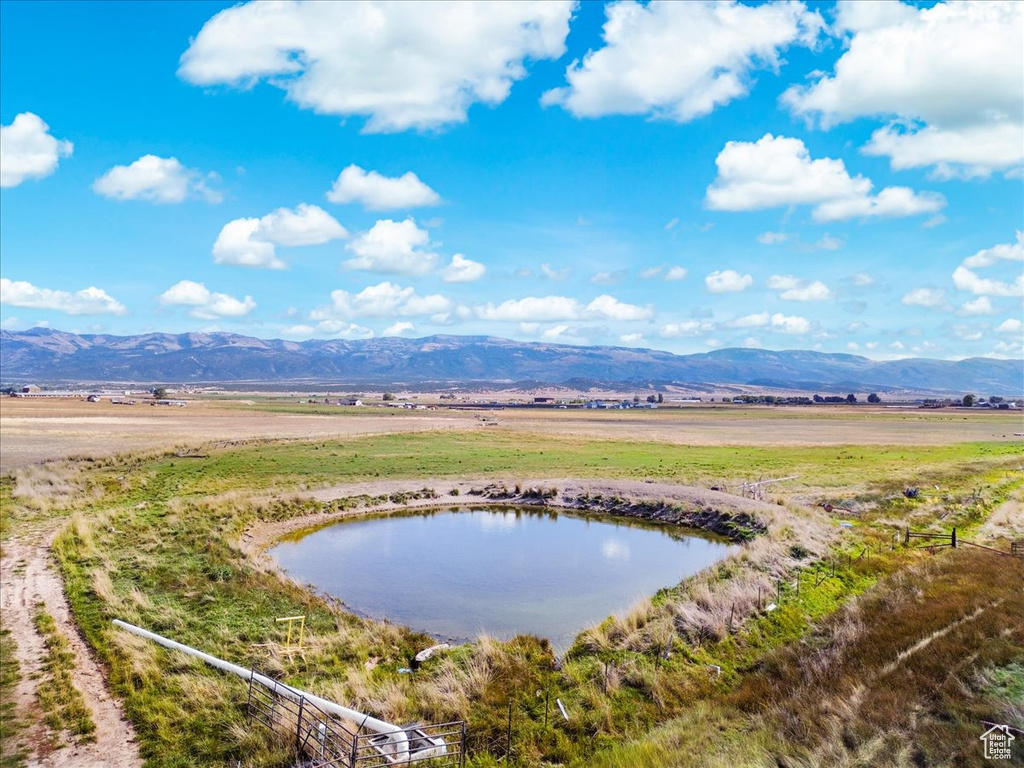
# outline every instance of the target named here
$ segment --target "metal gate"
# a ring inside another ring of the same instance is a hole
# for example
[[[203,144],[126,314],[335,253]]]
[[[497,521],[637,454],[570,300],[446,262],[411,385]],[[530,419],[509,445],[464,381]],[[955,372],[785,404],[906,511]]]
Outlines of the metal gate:
[[[250,676],[247,712],[250,719],[259,722],[270,730],[287,738],[294,734],[296,752],[310,760],[313,768],[328,767],[351,768],[357,737],[336,719],[324,712],[300,693],[285,684],[271,680],[271,686],[257,678],[254,670]]]
[[[247,710],[249,719],[258,722],[286,739],[294,739],[295,752],[305,760],[310,768],[389,768],[393,766],[415,764],[424,768],[463,766],[465,757],[465,724],[461,721],[429,725],[411,725],[394,732],[405,734],[398,744],[386,733],[364,732],[325,712],[299,691],[252,669],[249,679]]]

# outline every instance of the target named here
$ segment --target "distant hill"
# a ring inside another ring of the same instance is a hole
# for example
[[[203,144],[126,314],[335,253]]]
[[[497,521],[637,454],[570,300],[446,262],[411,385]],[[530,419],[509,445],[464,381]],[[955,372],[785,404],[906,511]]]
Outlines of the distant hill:
[[[901,391],[1018,396],[1024,392],[1024,361],[977,358],[953,361],[916,358],[879,362],[861,356],[796,350],[724,349],[702,354],[678,355],[659,350],[520,342],[496,337],[441,335],[417,339],[391,337],[362,340],[311,340],[303,342],[261,339],[226,333],[148,334],[134,336],[80,335],[37,327],[25,332],[0,331],[0,377],[5,385],[34,382],[230,383],[235,382],[393,384],[511,382],[560,383],[673,383],[697,389],[728,385],[830,392]]]

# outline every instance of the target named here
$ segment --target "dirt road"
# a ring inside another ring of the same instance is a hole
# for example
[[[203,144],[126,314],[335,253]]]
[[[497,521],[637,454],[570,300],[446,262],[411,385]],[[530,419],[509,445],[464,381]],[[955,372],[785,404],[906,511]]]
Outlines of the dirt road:
[[[32,614],[35,606],[41,602],[68,640],[75,657],[75,685],[82,693],[96,726],[96,741],[79,745],[66,740],[58,741],[55,749],[45,726],[40,722],[33,722],[24,736],[29,751],[28,764],[45,768],[133,768],[141,765],[133,729],[123,716],[119,702],[108,691],[104,671],[82,639],[72,618],[61,580],[51,559],[51,545],[57,529],[4,542],[0,559],[0,612],[17,645],[15,656],[20,668],[20,679],[15,692],[16,705],[21,712],[32,711],[36,706],[36,687],[45,654],[44,642],[33,625]]]

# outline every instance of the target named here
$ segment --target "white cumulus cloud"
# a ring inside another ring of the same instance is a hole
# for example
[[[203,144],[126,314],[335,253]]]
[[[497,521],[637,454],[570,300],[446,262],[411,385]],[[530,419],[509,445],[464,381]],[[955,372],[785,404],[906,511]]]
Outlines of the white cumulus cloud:
[[[979,275],[976,270],[999,265],[1003,262],[1013,262],[1024,261],[1024,231],[1016,231],[1016,243],[1000,244],[987,249],[983,249],[968,257],[953,271],[952,278],[955,287],[959,290],[968,291],[979,296],[1015,297],[1024,296],[1024,274],[1017,268],[1013,282],[1007,282]]]
[[[309,318],[315,320],[347,319],[373,317],[425,316],[449,313],[453,308],[453,303],[445,296],[438,294],[419,296],[412,287],[404,287],[388,281],[370,286],[355,294],[339,289],[331,292],[331,305],[314,309]]]
[[[744,290],[753,284],[753,277],[749,274],[741,275],[734,270],[729,269],[725,270],[717,270],[712,272],[705,277],[705,283],[708,290],[713,293],[738,292]]]
[[[399,222],[388,219],[379,220],[369,231],[361,234],[348,243],[346,248],[354,254],[354,258],[344,261],[346,269],[357,269],[388,274],[421,275],[431,271],[437,263],[438,254],[424,249],[430,246],[430,237],[427,231],[418,227],[412,217]]]
[[[803,335],[809,333],[812,327],[811,322],[806,318],[798,316],[787,316],[780,313],[776,313],[771,316],[771,328],[782,333],[796,335]]]
[[[602,48],[588,53],[581,62],[573,62],[566,71],[567,86],[545,92],[541,102],[546,105],[560,105],[578,117],[595,117],[611,114],[645,114],[684,123],[694,119],[749,93],[754,70],[778,70],[781,64],[780,53],[791,45],[813,46],[823,25],[821,17],[800,2],[780,2],[755,6],[729,2],[670,2],[654,0],[644,5],[630,0],[622,0],[607,5]]]
[[[486,272],[486,267],[481,263],[467,258],[461,254],[454,254],[449,265],[440,272],[443,282],[453,283],[474,282],[482,278]]]
[[[70,141],[57,139],[49,133],[49,126],[38,116],[30,112],[17,114],[11,124],[0,126],[0,187],[7,188],[18,186],[27,179],[39,179],[51,175],[57,168],[61,157],[71,156],[74,147]]]
[[[227,84],[246,88],[262,80],[285,90],[292,102],[321,114],[366,116],[365,132],[385,132],[434,128],[465,121],[468,108],[477,102],[495,106],[506,99],[514,82],[526,76],[525,60],[557,59],[563,52],[573,3],[547,0],[481,4],[466,2],[408,3],[366,2],[291,2],[256,2],[229,7],[208,20],[182,56],[178,75],[197,85]]]
[[[19,307],[60,311],[72,315],[84,315],[105,314],[124,315],[127,311],[126,307],[103,290],[96,287],[89,287],[72,293],[66,291],[41,288],[25,281],[13,281],[7,278],[0,278],[0,304]]]
[[[954,285],[958,290],[968,291],[976,295],[986,296],[1013,297],[1024,296],[1024,274],[1018,274],[1014,281],[1010,283],[980,276],[976,272],[961,265],[954,270],[952,277]]]
[[[328,200],[335,203],[349,203],[358,202],[368,209],[375,210],[405,209],[438,205],[442,201],[437,192],[421,181],[416,174],[410,171],[398,177],[386,177],[375,171],[367,171],[354,164],[344,169],[339,175],[327,195]]]
[[[1024,261],[1024,231],[1016,231],[1016,242],[1012,244],[1000,244],[988,249],[983,249],[964,260],[963,266],[973,269],[996,265],[1001,261]]]
[[[668,323],[661,326],[658,332],[660,337],[666,338],[693,337],[713,331],[715,327],[713,322],[702,320],[689,320],[676,323]]]
[[[382,336],[397,336],[416,329],[413,323],[406,321],[398,321],[384,329],[381,333]]]
[[[817,221],[834,221],[860,217],[896,217],[935,212],[945,206],[945,199],[939,194],[928,192],[917,193],[905,187],[887,187],[872,196],[872,181],[862,176],[851,177],[842,160],[829,158],[812,159],[803,140],[769,134],[754,142],[729,141],[717,157],[718,176],[707,189],[706,200],[708,207],[716,210],[745,211],[792,205],[813,205],[812,216]]]
[[[905,306],[940,307],[945,307],[947,302],[945,290],[941,289],[927,288],[917,288],[910,291],[903,296],[901,301]]]
[[[820,221],[838,221],[853,218],[882,217],[905,217],[934,212],[944,207],[946,203],[944,197],[935,193],[925,192],[918,193],[907,187],[895,186],[883,188],[876,196],[862,196],[832,200],[823,202],[814,209],[812,216]]]
[[[1021,55],[1021,40],[1024,35],[1024,5],[1014,1],[959,2],[952,1],[919,8],[897,3],[840,3],[837,31],[850,33],[845,52],[837,61],[833,72],[806,86],[792,86],[781,99],[796,113],[820,118],[824,126],[865,117],[886,119],[886,125],[876,130],[864,151],[889,157],[893,169],[932,167],[938,178],[984,176],[998,170],[1018,168],[1024,156],[1024,59]]]
[[[256,218],[246,218],[229,221],[222,229],[213,247],[215,263],[240,266],[277,269],[286,269],[286,263],[277,258],[274,243],[258,238],[260,220]]]
[[[585,309],[587,316],[626,321],[647,320],[654,316],[654,310],[651,306],[645,307],[624,303],[609,295],[601,295],[590,302]]]
[[[281,332],[285,338],[308,338],[316,335],[346,339],[354,339],[371,338],[375,335],[371,329],[352,323],[334,319],[320,321],[316,325],[300,324],[283,328]]]
[[[288,247],[316,245],[347,237],[348,233],[342,225],[318,206],[302,203],[294,209],[280,208],[260,218],[246,218],[233,220],[223,227],[213,247],[215,263],[261,268],[284,269],[288,265],[276,256],[276,245]]]
[[[318,206],[302,203],[294,209],[280,208],[261,218],[257,234],[259,238],[285,247],[298,246],[319,245],[333,240],[346,238],[349,234],[332,216]]]
[[[497,305],[490,303],[477,307],[475,313],[479,319],[497,321],[536,322],[575,320],[580,318],[583,308],[576,299],[559,296],[548,296],[546,297],[531,297],[507,300]]]
[[[765,311],[764,312],[745,315],[726,322],[725,325],[732,328],[748,328],[763,327],[769,325],[771,321],[771,317],[769,312]]]
[[[593,284],[604,285],[611,285],[619,283],[628,277],[628,270],[623,269],[612,271],[603,271],[596,273],[590,278],[589,282]]]
[[[547,329],[542,332],[542,337],[550,341],[553,341],[565,336],[574,336],[573,330],[569,325],[561,324]]]
[[[679,281],[685,279],[688,274],[688,270],[686,268],[679,266],[672,266],[666,271],[664,279],[667,281]]]
[[[256,307],[256,302],[248,295],[241,300],[224,293],[212,292],[201,283],[183,279],[169,288],[159,298],[159,302],[166,306],[186,306],[193,307],[189,314],[200,319],[214,319],[228,317],[240,317],[246,315]]]
[[[989,315],[994,314],[994,309],[988,296],[980,296],[975,299],[964,303],[959,309],[958,314],[965,316]]]
[[[822,281],[813,281],[803,285],[780,293],[780,298],[784,300],[799,301],[819,301],[831,299],[834,295],[828,287]]]
[[[771,275],[766,284],[768,288],[781,291],[779,297],[784,300],[797,301],[818,301],[831,299],[834,295],[828,287],[821,281],[807,281],[791,276]]]
[[[1001,323],[995,330],[1000,333],[1013,333],[1020,334],[1024,328],[1024,324],[1020,319],[1014,318],[1010,318]]]
[[[191,197],[197,197],[216,204],[222,200],[221,194],[207,185],[207,181],[213,179],[215,175],[204,176],[200,171],[187,168],[175,158],[162,158],[148,153],[127,166],[115,166],[93,182],[93,190],[103,196],[118,200],[144,200],[156,203],[180,203]]]

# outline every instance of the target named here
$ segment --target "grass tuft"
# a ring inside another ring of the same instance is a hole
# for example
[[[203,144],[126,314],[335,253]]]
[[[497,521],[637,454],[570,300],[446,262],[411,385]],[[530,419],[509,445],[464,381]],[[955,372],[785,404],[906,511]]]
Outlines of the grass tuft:
[[[20,680],[20,671],[18,663],[14,657],[16,642],[7,628],[0,628],[0,768],[19,768],[25,764],[27,753],[20,740],[24,725],[17,712],[14,697],[14,692]]]
[[[35,608],[32,620],[43,639],[46,650],[43,666],[43,677],[37,687],[37,698],[43,714],[43,721],[55,733],[67,732],[74,740],[81,742],[94,741],[96,728],[91,713],[81,693],[74,685],[72,676],[75,670],[75,658],[66,637],[61,633],[52,617],[40,602]]]

